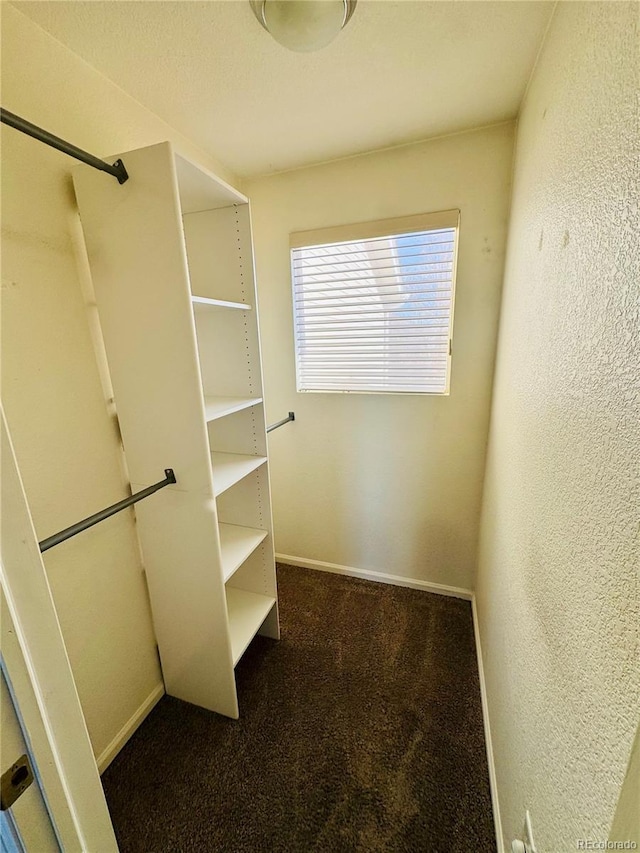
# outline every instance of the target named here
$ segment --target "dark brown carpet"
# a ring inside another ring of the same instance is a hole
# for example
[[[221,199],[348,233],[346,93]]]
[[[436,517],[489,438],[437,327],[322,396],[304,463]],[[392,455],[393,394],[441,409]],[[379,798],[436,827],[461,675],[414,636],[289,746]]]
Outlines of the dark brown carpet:
[[[104,787],[122,853],[258,853],[378,853],[490,853],[495,847],[470,603],[461,600],[304,569],[280,566],[278,571],[282,633],[280,642],[256,637],[237,668],[241,720],[235,722],[166,696],[103,775]]]

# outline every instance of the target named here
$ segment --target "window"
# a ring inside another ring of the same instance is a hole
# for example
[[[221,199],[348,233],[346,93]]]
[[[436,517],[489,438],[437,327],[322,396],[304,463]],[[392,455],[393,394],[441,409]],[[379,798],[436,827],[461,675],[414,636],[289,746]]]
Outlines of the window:
[[[291,234],[291,258],[293,289],[297,391],[309,392],[421,393],[448,394],[449,384],[453,306],[459,211],[446,212]]]

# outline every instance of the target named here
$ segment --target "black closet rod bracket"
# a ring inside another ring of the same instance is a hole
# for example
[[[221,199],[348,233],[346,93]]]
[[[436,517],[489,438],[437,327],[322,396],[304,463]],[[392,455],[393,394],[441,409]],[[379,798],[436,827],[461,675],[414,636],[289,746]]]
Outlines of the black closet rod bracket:
[[[177,483],[173,469],[169,468],[165,470],[165,479],[142,490],[102,510],[39,542],[39,547],[41,553],[70,538],[156,492],[168,485]]]
[[[295,421],[295,412],[290,411],[287,417],[275,423],[270,425],[266,428],[266,432],[268,433],[278,428],[291,421]]]
[[[54,148],[95,168],[113,175],[121,185],[128,180],[128,174],[122,161],[118,159],[115,163],[110,164],[66,141],[35,125],[23,118],[0,107],[0,121]]]

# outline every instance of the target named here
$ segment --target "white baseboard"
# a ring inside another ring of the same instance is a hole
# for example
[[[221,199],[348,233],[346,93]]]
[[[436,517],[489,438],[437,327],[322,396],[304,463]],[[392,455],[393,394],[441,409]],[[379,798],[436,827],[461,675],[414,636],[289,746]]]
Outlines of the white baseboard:
[[[471,601],[474,596],[471,590],[390,574],[381,573],[369,570],[303,558],[295,556],[282,554],[275,554],[276,561],[284,564],[355,577],[377,582],[406,587],[463,599]]]
[[[165,693],[164,683],[160,683],[154,689],[106,747],[96,759],[99,773],[101,773],[107,768],[135,731],[159,701]]]
[[[485,680],[477,611],[475,594],[472,599],[472,611],[474,631],[480,686],[486,748],[494,823],[498,853],[505,853],[498,796],[497,781],[490,726],[488,700]]]

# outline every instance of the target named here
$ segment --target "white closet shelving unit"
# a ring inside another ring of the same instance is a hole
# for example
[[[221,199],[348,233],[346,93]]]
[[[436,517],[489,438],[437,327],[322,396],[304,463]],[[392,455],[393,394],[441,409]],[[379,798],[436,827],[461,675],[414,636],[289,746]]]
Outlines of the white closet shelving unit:
[[[74,181],[132,487],[135,491],[157,481],[165,468],[173,467],[178,481],[135,507],[164,679],[169,694],[236,719],[239,713],[233,669],[257,632],[278,639],[279,635],[271,508],[249,201],[223,181],[174,152],[169,142],[117,155],[124,161],[130,179],[121,186],[86,165],[75,168]]]

